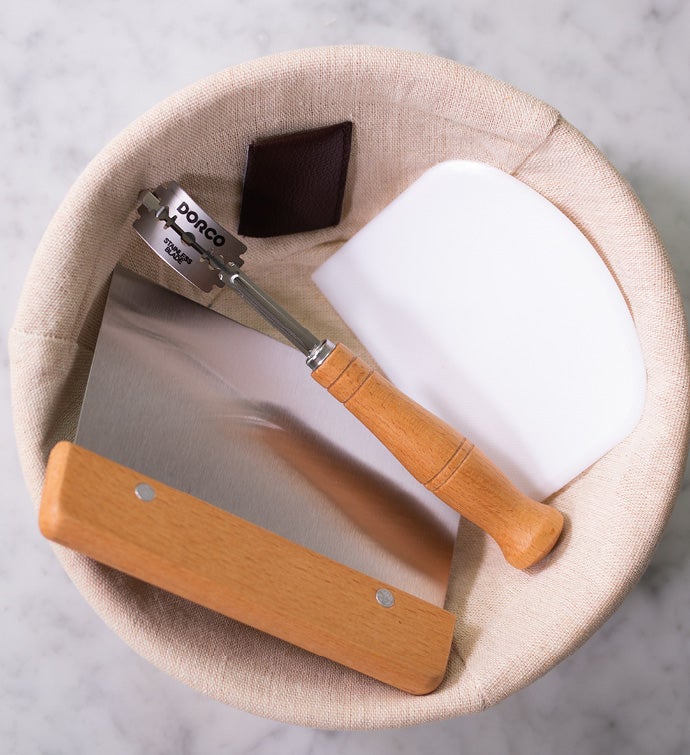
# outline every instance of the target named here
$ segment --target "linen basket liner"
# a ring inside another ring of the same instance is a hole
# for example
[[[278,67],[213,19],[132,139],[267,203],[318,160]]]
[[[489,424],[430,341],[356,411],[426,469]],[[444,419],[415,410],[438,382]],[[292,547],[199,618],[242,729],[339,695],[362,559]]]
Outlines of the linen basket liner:
[[[644,571],[669,516],[680,484],[687,447],[689,404],[687,335],[681,301],[661,241],[635,194],[600,152],[550,106],[472,69],[442,58],[388,49],[346,46],[304,50],[268,57],[225,70],[174,95],[142,116],[99,153],[72,187],[49,226],[34,256],[10,337],[14,421],[21,463],[34,503],[38,506],[47,455],[57,440],[73,439],[110,275],[117,263],[262,331],[265,325],[233,294],[196,292],[145,249],[131,229],[138,190],[174,178],[227,228],[237,227],[246,145],[256,137],[298,131],[347,120],[354,122],[352,150],[341,224],[331,229],[265,240],[253,238],[244,269],[311,329],[347,343],[360,355],[371,360],[310,280],[310,272],[428,168],[448,158],[479,160],[512,174],[552,201],[581,229],[603,258],[626,297],[640,337],[648,376],[646,406],[637,430],[551,499],[567,518],[563,539],[547,561],[523,573],[506,564],[496,544],[470,523],[462,522],[446,607],[458,616],[447,676],[437,691],[422,697],[406,694],[99,564],[57,545],[54,549],[71,579],[105,622],[142,656],[191,687],[234,707],[283,722],[330,729],[397,727],[467,714],[491,706],[539,677],[582,644],[613,612]]]

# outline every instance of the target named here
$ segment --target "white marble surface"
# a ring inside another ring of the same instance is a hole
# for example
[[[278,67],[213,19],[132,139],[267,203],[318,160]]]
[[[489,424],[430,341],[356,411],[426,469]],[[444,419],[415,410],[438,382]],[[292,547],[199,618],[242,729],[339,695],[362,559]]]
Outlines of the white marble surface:
[[[665,239],[686,303],[690,294],[690,6],[685,0],[632,0],[606,3],[554,2],[409,1],[257,0],[145,3],[128,0],[103,5],[82,0],[19,3],[7,0],[0,29],[0,117],[3,217],[0,310],[4,340],[33,251],[47,222],[78,173],[105,142],[141,112],[180,87],[228,65],[280,50],[331,43],[375,43],[441,54],[483,69],[553,104],[603,150],[635,187]],[[7,349],[0,360],[3,499],[0,538],[0,747],[1,753],[102,753],[414,753],[418,752],[507,753],[634,753],[659,755],[690,752],[690,581],[688,488],[684,489],[649,571],[612,619],[583,648],[541,680],[492,709],[476,716],[402,730],[356,733],[312,731],[257,718],[202,697],[141,660],[100,622],[69,582],[38,530],[18,466],[11,425]]]

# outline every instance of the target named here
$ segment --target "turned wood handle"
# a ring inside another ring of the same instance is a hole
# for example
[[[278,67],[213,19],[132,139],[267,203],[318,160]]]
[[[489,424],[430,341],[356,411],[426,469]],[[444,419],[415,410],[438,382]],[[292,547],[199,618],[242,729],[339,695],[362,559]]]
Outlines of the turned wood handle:
[[[562,530],[564,516],[556,509],[533,500],[519,491],[491,461],[467,439],[437,417],[413,401],[339,343],[322,364],[311,373],[314,379],[334,396],[380,440],[416,479],[443,501],[489,534],[499,545],[507,561],[517,568],[524,569],[536,563],[551,551]]]
[[[413,595],[386,584],[178,490],[68,442],[60,442],[50,454],[39,514],[39,526],[44,536],[107,565],[408,692],[424,695],[436,688],[444,676],[453,637],[454,615]],[[388,590],[394,601],[388,608],[377,600],[381,588]],[[150,486],[153,496],[138,497],[141,483]],[[278,500],[265,505],[281,505]]]

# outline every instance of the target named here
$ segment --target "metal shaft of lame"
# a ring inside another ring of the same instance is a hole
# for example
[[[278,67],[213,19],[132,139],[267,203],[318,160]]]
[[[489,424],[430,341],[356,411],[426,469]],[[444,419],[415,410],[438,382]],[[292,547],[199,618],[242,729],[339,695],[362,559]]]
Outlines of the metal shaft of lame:
[[[308,364],[313,354],[321,349],[327,341],[318,338],[296,320],[281,306],[241,271],[209,255],[209,262],[217,268],[224,282],[229,285],[238,293],[261,315],[269,322],[303,353],[308,357]]]

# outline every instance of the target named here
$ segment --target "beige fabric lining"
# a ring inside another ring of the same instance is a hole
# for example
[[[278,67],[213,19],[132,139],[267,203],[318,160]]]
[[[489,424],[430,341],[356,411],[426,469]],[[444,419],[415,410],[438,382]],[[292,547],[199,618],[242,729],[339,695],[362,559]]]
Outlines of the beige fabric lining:
[[[17,446],[32,499],[38,505],[47,454],[56,440],[73,437],[110,273],[118,261],[160,283],[264,330],[264,325],[230,293],[199,295],[143,249],[131,228],[138,190],[175,178],[229,229],[237,227],[246,146],[253,138],[352,120],[355,126],[342,223],[335,228],[271,240],[252,240],[245,269],[315,331],[345,341],[367,356],[311,282],[310,272],[427,168],[448,158],[477,159],[512,173],[560,207],[592,241],[624,292],[640,335],[649,381],[645,411],[636,432],[552,499],[568,519],[564,538],[548,562],[523,573],[506,565],[496,545],[470,524],[462,523],[447,605],[459,617],[447,677],[437,691],[425,697],[410,696],[60,548],[55,550],[69,576],[105,622],[145,658],[206,695],[259,715],[308,726],[339,729],[401,726],[470,713],[494,704],[538,677],[579,646],[607,619],[643,572],[659,539],[679,486],[688,443],[689,390],[687,336],[680,298],[660,240],[637,198],[603,156],[552,108],[498,81],[448,60],[406,52],[365,47],[335,47],[281,54],[229,69],[175,95],[136,121],[96,157],[66,196],[36,251],[10,338],[13,401]]]

